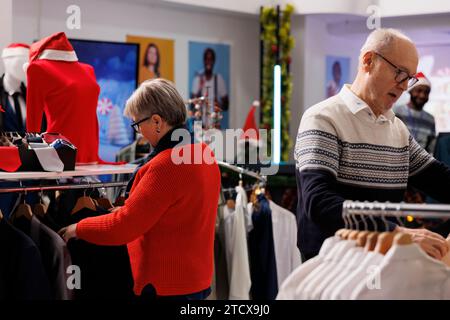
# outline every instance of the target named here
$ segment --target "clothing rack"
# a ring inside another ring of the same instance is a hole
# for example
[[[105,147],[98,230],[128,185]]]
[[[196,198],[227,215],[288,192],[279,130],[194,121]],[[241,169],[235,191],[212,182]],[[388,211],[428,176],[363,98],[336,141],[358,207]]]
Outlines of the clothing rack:
[[[70,190],[79,189],[102,188],[125,187],[128,183],[126,180],[121,182],[104,182],[106,183],[96,182],[91,183],[73,184],[69,183],[65,184],[61,184],[50,186],[38,186],[22,187],[0,188],[0,193],[14,193],[31,192],[35,192],[55,190]]]
[[[231,193],[236,192],[236,188],[235,187],[233,188],[223,188],[220,190],[224,193]],[[253,186],[247,186],[242,188],[246,191],[251,191],[253,190]]]
[[[268,179],[264,176],[261,176],[261,175],[253,171],[240,167],[221,161],[217,161],[219,166],[229,169],[240,174],[244,174],[248,176],[252,177],[264,183],[265,184],[267,180]]]
[[[373,216],[382,217],[386,216],[401,217],[409,217],[407,216],[426,218],[450,218],[450,205],[434,204],[423,204],[376,202],[363,202],[346,200],[343,204],[343,217],[355,215],[364,216]]]

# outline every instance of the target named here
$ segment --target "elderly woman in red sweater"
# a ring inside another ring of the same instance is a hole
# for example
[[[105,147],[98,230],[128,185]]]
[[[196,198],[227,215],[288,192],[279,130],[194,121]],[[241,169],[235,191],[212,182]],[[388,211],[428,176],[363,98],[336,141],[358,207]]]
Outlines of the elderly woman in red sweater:
[[[183,100],[170,81],[162,79],[155,79],[143,82],[126,103],[125,115],[133,119],[133,127],[142,133],[155,149],[151,155],[151,160],[141,167],[135,177],[129,197],[123,206],[106,215],[88,218],[61,230],[60,233],[66,241],[75,237],[99,245],[118,245],[127,244],[134,281],[134,293],[139,296],[145,296],[187,299],[204,299],[209,294],[213,271],[213,254],[215,221],[220,190],[220,172],[212,151],[204,144],[194,144],[190,141],[181,146],[176,138],[175,130],[183,127],[186,119],[186,110]],[[194,160],[194,155],[199,149],[202,155],[202,161]],[[180,155],[183,161],[180,165]]]

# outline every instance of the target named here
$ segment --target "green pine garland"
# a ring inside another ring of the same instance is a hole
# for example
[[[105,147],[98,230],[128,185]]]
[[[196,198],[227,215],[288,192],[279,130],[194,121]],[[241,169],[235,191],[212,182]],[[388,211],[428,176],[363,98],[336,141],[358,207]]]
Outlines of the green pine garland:
[[[293,6],[288,4],[285,9],[281,11],[279,35],[280,35],[280,44],[278,48],[277,43],[276,27],[277,21],[277,11],[275,7],[267,7],[262,9],[260,20],[263,28],[263,32],[261,36],[264,50],[263,63],[262,95],[261,99],[262,113],[262,128],[269,130],[273,127],[273,69],[275,65],[277,52],[280,50],[280,59],[282,82],[281,92],[282,92],[281,102],[282,112],[281,133],[282,161],[288,161],[292,143],[289,134],[289,124],[291,116],[290,107],[292,92],[292,77],[290,72],[288,72],[288,67],[291,62],[291,52],[295,44],[294,39],[290,34],[291,26],[291,17],[294,10]],[[271,141],[269,135],[268,150],[271,150]]]

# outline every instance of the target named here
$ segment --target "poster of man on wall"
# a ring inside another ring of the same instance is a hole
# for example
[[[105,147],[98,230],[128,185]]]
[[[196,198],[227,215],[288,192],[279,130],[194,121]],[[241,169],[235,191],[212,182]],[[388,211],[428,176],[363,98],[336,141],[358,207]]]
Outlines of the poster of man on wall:
[[[189,90],[191,98],[206,97],[211,105],[216,105],[221,109],[223,118],[220,123],[220,129],[226,129],[229,127],[230,95],[230,84],[229,80],[230,66],[230,46],[225,44],[208,43],[191,41],[189,44]]]
[[[344,57],[331,56],[327,56],[326,59],[326,98],[328,98],[337,94],[338,94],[342,87],[345,83],[349,83],[350,63],[350,58]]]

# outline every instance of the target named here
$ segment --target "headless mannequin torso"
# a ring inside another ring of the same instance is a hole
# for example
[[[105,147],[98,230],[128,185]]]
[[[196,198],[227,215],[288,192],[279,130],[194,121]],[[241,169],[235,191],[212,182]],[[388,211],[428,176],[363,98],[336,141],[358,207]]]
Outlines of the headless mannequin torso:
[[[26,99],[26,75],[23,69],[23,64],[28,61],[28,55],[16,55],[14,56],[3,57],[3,60],[5,68],[5,73],[1,79],[0,88],[0,104],[5,112],[2,115],[0,125],[0,130],[9,131],[24,131],[25,126],[26,108],[25,97]],[[18,92],[17,99],[20,106],[19,115],[15,107],[14,94]]]

